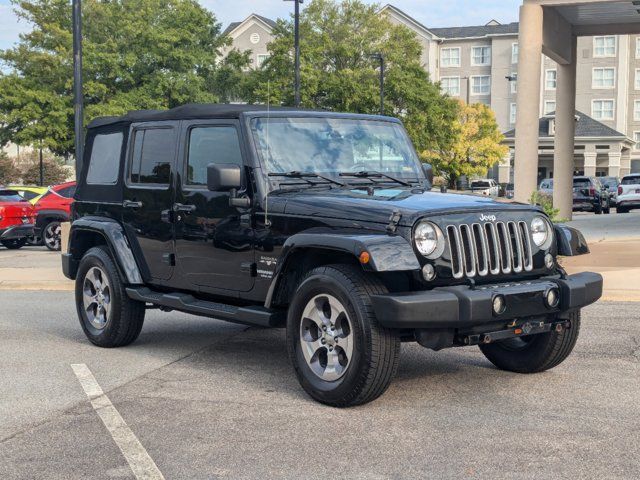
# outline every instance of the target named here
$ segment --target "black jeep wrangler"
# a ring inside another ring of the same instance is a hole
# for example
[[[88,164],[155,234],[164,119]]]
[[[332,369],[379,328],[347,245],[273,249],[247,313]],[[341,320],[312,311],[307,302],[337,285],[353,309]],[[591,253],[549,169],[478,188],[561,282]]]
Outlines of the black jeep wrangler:
[[[398,367],[401,341],[412,341],[432,349],[477,345],[490,361],[501,369],[524,373],[544,371],[561,363],[573,349],[580,328],[580,309],[601,297],[603,279],[597,273],[565,274],[556,257],[588,253],[586,242],[578,230],[551,223],[541,210],[526,204],[503,203],[481,196],[431,193],[431,167],[423,168],[400,121],[385,117],[231,105],[189,105],[166,111],[136,111],[121,117],[98,118],[89,125],[83,167],[79,175],[67,251],[63,253],[63,273],[76,281],[76,304],[81,326],[91,342],[102,347],[120,347],[132,342],[139,336],[147,307],[174,310],[260,327],[285,327],[289,356],[302,387],[317,401],[342,408],[373,400],[385,391]]]

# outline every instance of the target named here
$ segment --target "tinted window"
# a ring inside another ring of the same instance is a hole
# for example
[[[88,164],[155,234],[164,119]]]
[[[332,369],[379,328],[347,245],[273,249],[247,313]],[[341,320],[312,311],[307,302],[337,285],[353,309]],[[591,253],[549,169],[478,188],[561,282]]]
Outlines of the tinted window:
[[[640,176],[632,176],[628,177],[624,177],[621,183],[624,185],[635,185],[640,184]]]
[[[591,187],[591,183],[589,179],[574,179],[573,183],[573,187],[576,188],[587,188]]]
[[[171,129],[165,128],[160,128],[156,129],[148,129],[135,131],[133,154],[130,176],[130,180],[134,183],[153,184],[169,184],[171,167],[174,149],[174,140]]]
[[[233,164],[242,165],[242,160],[238,136],[235,128],[230,126],[221,126],[217,127],[200,127],[194,128],[190,131],[187,167],[187,184],[194,185],[206,185],[207,181],[207,166],[212,163],[221,164]]]
[[[93,144],[89,167],[86,180],[87,184],[115,184],[117,180],[119,169],[123,138],[122,132],[118,132],[107,134],[100,134],[95,136]]]
[[[73,197],[75,193],[76,187],[77,186],[73,185],[57,191],[56,193],[61,196],[67,198],[71,198]]]
[[[618,180],[615,178],[605,178],[601,180],[603,185],[611,189],[611,187],[615,187],[614,188],[618,186]]]
[[[17,202],[26,201],[21,197],[17,191],[11,190],[0,190],[0,202]]]
[[[472,181],[471,187],[472,189],[483,188],[490,188],[491,186],[490,182],[486,181],[474,181],[473,183]]]
[[[26,200],[31,200],[37,197],[38,195],[38,194],[33,192],[27,191],[23,191],[19,194]]]

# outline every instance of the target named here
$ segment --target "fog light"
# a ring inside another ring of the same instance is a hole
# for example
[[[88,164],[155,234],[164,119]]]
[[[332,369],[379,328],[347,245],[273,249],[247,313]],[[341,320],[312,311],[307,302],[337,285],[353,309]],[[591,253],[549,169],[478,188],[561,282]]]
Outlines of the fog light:
[[[430,264],[425,264],[422,269],[422,272],[424,280],[429,282],[434,280],[436,276],[435,268]]]
[[[546,268],[548,269],[552,269],[554,265],[554,260],[553,256],[549,253],[547,253],[544,259]]]
[[[550,288],[546,293],[545,299],[546,303],[549,308],[555,308],[559,305],[560,297],[559,292],[557,288]]]
[[[493,310],[496,315],[500,315],[504,313],[506,309],[506,301],[504,296],[502,295],[496,295],[493,299]]]

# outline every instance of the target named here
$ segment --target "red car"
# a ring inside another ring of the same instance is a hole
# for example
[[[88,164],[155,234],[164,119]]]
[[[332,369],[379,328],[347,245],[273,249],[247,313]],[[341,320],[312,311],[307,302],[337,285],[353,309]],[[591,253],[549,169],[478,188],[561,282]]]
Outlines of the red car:
[[[0,188],[0,243],[5,247],[9,249],[19,249],[27,243],[27,239],[34,234],[34,230],[35,212],[34,208],[28,201],[23,199],[16,190]]]
[[[71,205],[72,205],[76,187],[76,182],[74,181],[50,187],[48,191],[36,202],[35,207],[37,216],[35,227],[35,236],[41,238],[45,246],[51,250],[60,250],[61,246],[60,236],[61,230],[61,223],[69,221]]]

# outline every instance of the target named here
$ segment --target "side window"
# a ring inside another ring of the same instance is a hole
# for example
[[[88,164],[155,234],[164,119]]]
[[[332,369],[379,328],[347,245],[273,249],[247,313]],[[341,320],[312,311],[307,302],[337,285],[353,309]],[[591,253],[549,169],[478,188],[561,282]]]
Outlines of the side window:
[[[170,182],[171,165],[175,150],[174,139],[170,128],[149,128],[135,131],[130,171],[130,182],[140,184],[151,184],[168,185]]]
[[[108,134],[99,134],[94,137],[88,172],[86,180],[86,184],[116,184],[118,176],[123,138],[123,132],[117,132]]]
[[[236,128],[232,126],[209,126],[192,128],[189,133],[189,141],[186,178],[187,185],[207,185],[207,166],[212,163],[223,164],[233,164],[242,165],[242,160],[239,140]]]
[[[59,195],[66,198],[71,198],[73,197],[75,193],[76,187],[74,184],[73,186],[67,187],[58,191],[57,190],[58,196]],[[116,168],[116,172],[117,174],[117,170]]]

